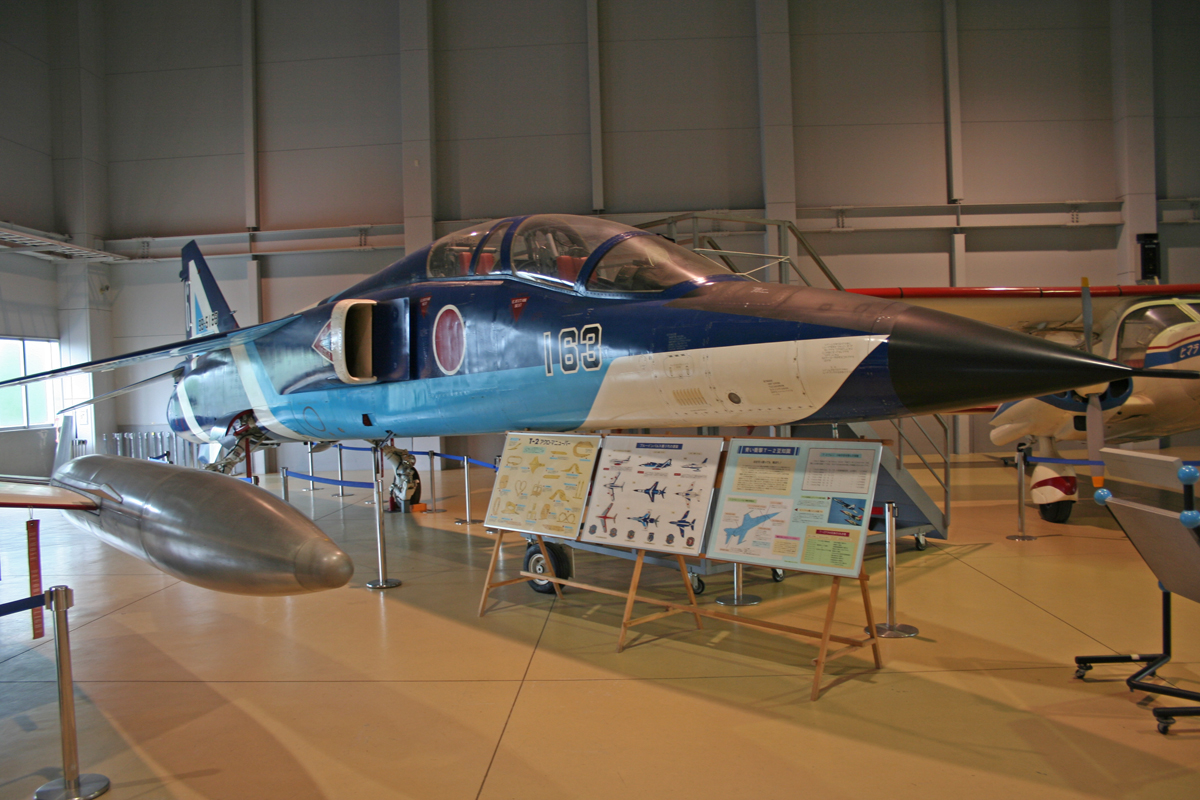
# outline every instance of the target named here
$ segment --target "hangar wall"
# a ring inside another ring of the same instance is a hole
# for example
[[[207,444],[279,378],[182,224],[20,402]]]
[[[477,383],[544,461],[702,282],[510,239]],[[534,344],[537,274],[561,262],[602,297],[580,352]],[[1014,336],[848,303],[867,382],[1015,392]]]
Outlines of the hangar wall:
[[[860,0],[851,3],[822,0],[518,0],[502,4],[472,0],[211,0],[33,0],[8,5],[0,21],[0,219],[135,257],[110,267],[113,352],[178,337],[182,296],[168,252],[198,235],[240,317],[270,319],[297,309],[391,262],[403,252],[393,239],[375,251],[313,229],[401,224],[415,175],[403,152],[423,135],[430,139],[426,197],[441,232],[466,220],[532,211],[593,212],[599,183],[605,213],[630,218],[705,209],[773,210],[794,193],[795,219],[847,285],[965,285],[1109,283],[1128,278],[1122,271],[1123,220],[1145,188],[1122,178],[1122,163],[1149,158],[1148,183],[1169,280],[1200,281],[1200,244],[1195,197],[1200,196],[1200,83],[1196,79],[1200,9],[1186,0]],[[0,260],[0,335],[52,335],[57,278],[49,262],[12,254]],[[951,205],[947,155],[946,10],[951,9],[957,67],[961,205]],[[251,217],[262,231],[300,230],[307,252],[245,255],[247,238],[211,238],[246,231]],[[116,400],[114,425],[159,426],[166,389]],[[771,72],[766,32],[786,32],[785,70]],[[769,122],[790,136],[788,153],[764,133]],[[590,116],[589,93],[597,88],[600,118]],[[780,194],[779,169],[795,176]],[[415,67],[428,49],[428,79]],[[602,168],[592,170],[594,137]],[[1153,99],[1148,114],[1128,110]]]

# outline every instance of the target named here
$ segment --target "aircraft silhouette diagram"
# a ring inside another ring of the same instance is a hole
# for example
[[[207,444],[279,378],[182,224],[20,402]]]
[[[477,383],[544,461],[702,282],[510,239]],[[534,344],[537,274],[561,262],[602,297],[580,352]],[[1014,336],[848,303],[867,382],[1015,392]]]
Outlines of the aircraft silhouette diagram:
[[[690,511],[685,511],[684,515],[679,519],[670,521],[669,524],[677,527],[682,535],[685,530],[689,529],[694,530],[696,519],[689,519]]]
[[[739,545],[743,544],[745,538],[749,531],[767,521],[778,515],[779,511],[763,515],[756,516],[748,512],[743,514],[742,522],[737,526],[724,529],[725,535],[725,544],[728,545],[735,536]]]
[[[666,492],[665,490],[659,488],[659,482],[655,481],[653,485],[652,485],[643,489],[634,490],[640,493],[647,495],[652,503],[655,501],[656,496],[665,496]]]
[[[652,515],[648,511],[638,517],[628,517],[627,519],[641,523],[644,529],[649,527],[652,524],[657,526],[658,522],[658,518],[650,516]]]

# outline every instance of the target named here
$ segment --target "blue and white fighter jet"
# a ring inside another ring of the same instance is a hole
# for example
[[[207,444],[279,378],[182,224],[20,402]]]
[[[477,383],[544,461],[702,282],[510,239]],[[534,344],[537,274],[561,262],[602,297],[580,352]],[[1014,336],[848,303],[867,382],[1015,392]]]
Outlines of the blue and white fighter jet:
[[[241,329],[194,243],[184,247],[182,278],[189,288],[189,340],[2,382],[0,388],[74,374],[102,371],[156,359],[173,359],[174,367],[157,377],[175,381],[166,416],[171,429],[186,439],[223,446],[222,468],[230,469],[249,446],[415,436],[467,435],[525,429],[551,431],[751,425],[867,420],[953,410],[1160,373],[1119,363],[1000,328],[893,300],[801,286],[760,283],[657,235],[596,217],[551,214],[505,218],[452,233],[337,294],[282,319]],[[209,512],[197,498],[194,513]]]
[[[659,482],[657,481],[652,485],[643,489],[634,490],[647,495],[652,503],[654,502],[657,496],[665,496],[666,493],[664,489],[659,489]]]
[[[1152,373],[991,326],[897,301],[807,287],[760,283],[652,233],[594,217],[535,215],[489,222],[448,235],[359,283],[287,318],[240,329],[194,243],[183,250],[193,312],[188,341],[0,383],[0,387],[165,358],[180,360],[166,417],[173,431],[196,442],[233,445],[241,438],[262,444],[497,432],[516,429],[555,431],[864,420],[955,409]]]

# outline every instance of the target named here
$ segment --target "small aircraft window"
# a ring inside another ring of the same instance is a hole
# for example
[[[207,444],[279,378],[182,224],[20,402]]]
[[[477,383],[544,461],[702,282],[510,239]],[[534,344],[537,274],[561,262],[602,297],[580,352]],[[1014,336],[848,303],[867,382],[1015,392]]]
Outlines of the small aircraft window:
[[[489,222],[483,225],[449,234],[436,242],[431,250],[427,265],[428,278],[449,278],[466,276],[476,246],[494,224]]]
[[[1120,328],[1117,361],[1136,367],[1143,367],[1147,348],[1157,335],[1168,328],[1178,324],[1192,321],[1185,311],[1173,305],[1165,304],[1152,306],[1136,310],[1122,320]]]
[[[587,284],[589,290],[605,292],[650,292],[659,291],[683,282],[699,280],[709,276],[734,274],[726,267],[662,238],[650,236],[636,236],[619,243],[603,256],[592,272]]]

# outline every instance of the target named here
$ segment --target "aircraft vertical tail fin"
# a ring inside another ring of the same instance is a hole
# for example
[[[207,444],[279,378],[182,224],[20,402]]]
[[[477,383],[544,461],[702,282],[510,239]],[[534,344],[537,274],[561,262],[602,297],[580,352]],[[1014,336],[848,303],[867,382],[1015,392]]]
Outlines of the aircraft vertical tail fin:
[[[188,311],[187,317],[188,339],[240,328],[194,239],[183,247],[180,279],[186,284]]]

